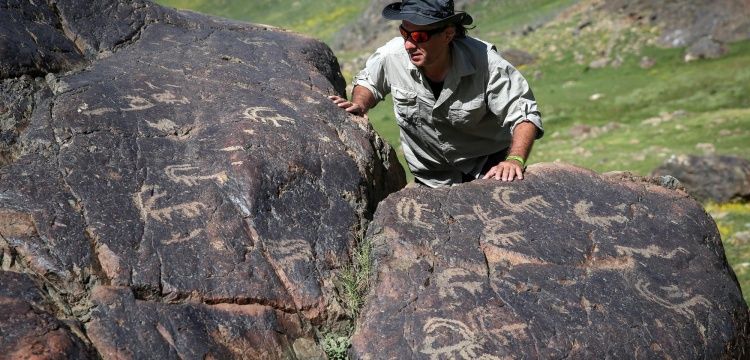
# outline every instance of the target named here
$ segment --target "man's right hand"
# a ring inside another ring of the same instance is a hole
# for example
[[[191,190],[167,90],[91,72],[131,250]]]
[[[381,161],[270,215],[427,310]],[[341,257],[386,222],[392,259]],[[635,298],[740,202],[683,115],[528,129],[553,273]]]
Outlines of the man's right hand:
[[[328,97],[335,104],[339,107],[352,114],[360,116],[363,116],[366,110],[359,104],[349,101],[346,99],[339,96],[332,95]]]

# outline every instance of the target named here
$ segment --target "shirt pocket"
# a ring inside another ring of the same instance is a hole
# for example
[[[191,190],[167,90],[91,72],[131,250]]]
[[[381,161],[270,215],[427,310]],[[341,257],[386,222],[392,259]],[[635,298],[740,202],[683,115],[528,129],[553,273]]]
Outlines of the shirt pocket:
[[[486,113],[486,104],[483,98],[476,98],[467,102],[457,101],[452,104],[449,108],[449,119],[450,123],[456,126],[472,126],[478,124],[485,115]]]
[[[397,116],[397,121],[401,124],[405,122],[408,123],[413,123],[418,115],[418,108],[417,93],[415,92],[393,87],[392,90],[392,94],[395,112]]]

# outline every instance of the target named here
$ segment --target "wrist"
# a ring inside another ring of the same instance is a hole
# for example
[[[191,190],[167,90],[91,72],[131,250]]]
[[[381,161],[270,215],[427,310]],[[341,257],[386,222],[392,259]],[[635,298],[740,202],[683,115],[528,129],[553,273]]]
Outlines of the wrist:
[[[526,162],[524,158],[520,156],[516,155],[509,155],[506,157],[506,161],[509,160],[513,160],[519,163],[523,169],[526,165]]]

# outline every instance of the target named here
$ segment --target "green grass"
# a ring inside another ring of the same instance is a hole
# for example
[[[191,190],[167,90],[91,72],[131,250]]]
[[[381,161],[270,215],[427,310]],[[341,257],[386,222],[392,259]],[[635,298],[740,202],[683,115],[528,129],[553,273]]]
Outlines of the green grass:
[[[746,233],[750,232],[750,204],[709,204],[705,207],[716,221],[722,237],[728,261],[734,270],[742,288],[745,301],[750,304],[750,239],[750,235],[744,238],[736,234],[743,232]]]
[[[513,31],[517,32],[527,25],[535,25],[550,20],[562,10],[576,2],[576,0],[481,0],[472,4],[465,10],[473,17],[475,25],[478,25],[476,32],[480,37],[487,35],[493,35],[498,36],[504,33]]]
[[[702,153],[697,144],[711,144],[717,153],[745,156],[750,153],[750,96],[750,69],[746,65],[750,60],[750,42],[734,44],[731,54],[719,60],[683,63],[677,50],[647,49],[658,64],[649,70],[639,68],[635,59],[627,59],[620,68],[592,69],[587,71],[584,66],[564,65],[557,68],[548,65],[541,67],[543,78],[531,81],[545,118],[546,137],[537,143],[532,161],[566,161],[599,171],[626,170],[645,175],[671,154]],[[592,127],[602,127],[608,124],[617,128],[589,137],[576,136],[570,131],[573,126],[583,124]],[[602,98],[595,101],[590,99],[593,94],[602,94]]]
[[[281,27],[326,41],[330,41],[335,33],[357,17],[364,9],[368,2],[363,0],[315,1],[285,0],[256,0],[251,2],[236,0],[156,0],[159,4],[172,7],[191,10],[232,19]]]

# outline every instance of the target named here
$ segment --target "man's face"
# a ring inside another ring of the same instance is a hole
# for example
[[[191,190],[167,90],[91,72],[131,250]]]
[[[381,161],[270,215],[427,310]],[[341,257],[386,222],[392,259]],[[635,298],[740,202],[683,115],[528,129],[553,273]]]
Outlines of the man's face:
[[[409,55],[411,62],[418,67],[423,67],[431,64],[443,54],[448,51],[449,44],[453,36],[453,32],[451,27],[447,27],[441,32],[432,34],[427,41],[421,42],[417,42],[409,35],[405,40],[405,49]],[[407,21],[403,21],[401,27],[408,32],[436,30],[445,26],[422,26],[413,24]]]

